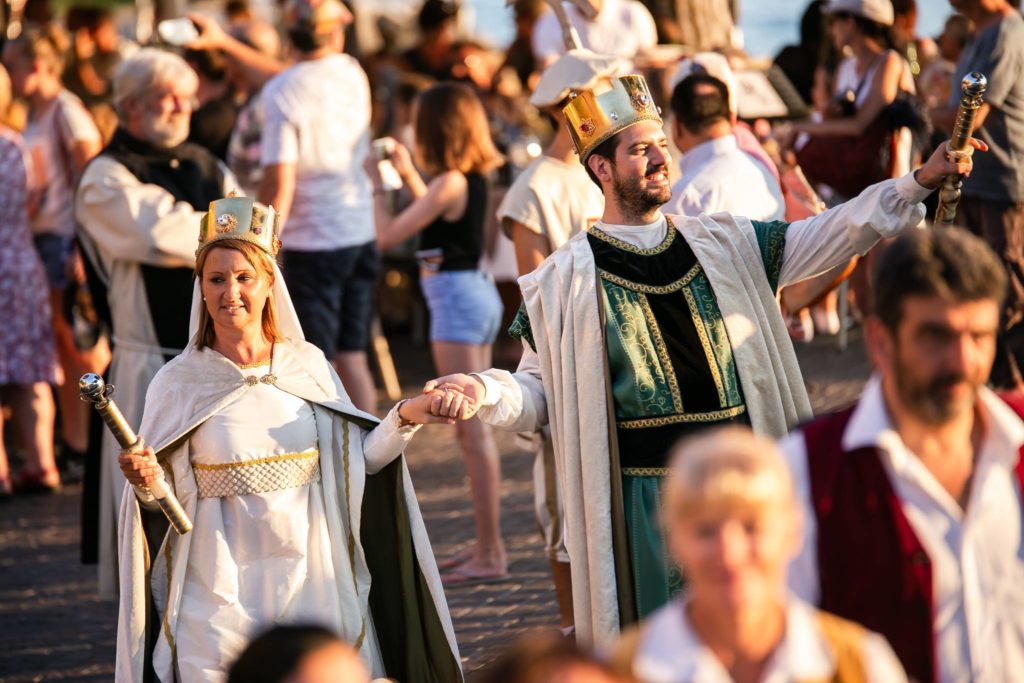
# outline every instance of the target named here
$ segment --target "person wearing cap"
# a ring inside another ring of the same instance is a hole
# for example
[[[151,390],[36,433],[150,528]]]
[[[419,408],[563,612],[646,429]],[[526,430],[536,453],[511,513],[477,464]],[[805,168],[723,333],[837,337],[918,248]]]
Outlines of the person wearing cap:
[[[185,326],[190,304],[195,227],[209,202],[237,188],[231,173],[208,150],[186,142],[198,77],[179,56],[149,47],[137,51],[118,66],[113,79],[113,104],[119,116],[118,127],[109,143],[85,169],[75,194],[74,213],[84,257],[96,275],[94,296],[109,307],[113,351],[108,380],[118,388],[117,401],[129,424],[138,425],[147,387],[161,366],[184,349],[187,341]],[[116,516],[124,483],[116,467],[117,443],[108,432],[102,437],[99,524],[99,588],[101,596],[113,598],[116,582]]]
[[[544,71],[530,100],[531,104],[545,112],[557,123],[555,135],[539,157],[520,174],[505,195],[497,213],[503,231],[513,242],[520,276],[530,273],[548,256],[572,236],[587,229],[602,216],[604,200],[600,191],[589,179],[577,156],[562,111],[571,91],[594,86],[597,81],[610,78],[618,72],[620,60],[602,56],[585,49],[575,49],[566,53]],[[528,438],[534,454],[534,511],[545,541],[545,548],[550,561],[564,629],[572,625],[571,579],[562,534],[564,521],[549,429],[523,435]]]
[[[974,26],[974,33],[964,48],[953,74],[949,99],[943,106],[932,110],[931,119],[937,129],[947,131],[952,129],[962,95],[961,79],[970,72],[980,72],[988,79],[983,103],[975,113],[974,130],[994,151],[977,162],[977,173],[964,181],[956,218],[958,224],[983,237],[1002,259],[1010,278],[1009,295],[1004,306],[998,350],[991,381],[999,389],[1021,391],[1024,387],[1024,174],[1021,163],[1024,158],[1024,21],[1017,3],[1004,0],[951,0],[952,7]]]
[[[372,674],[409,682],[456,683],[462,680],[459,656],[437,568],[402,453],[422,423],[454,420],[430,416],[431,402],[462,401],[454,392],[439,391],[398,402],[382,421],[356,408],[325,355],[305,339],[276,260],[281,248],[277,212],[248,198],[228,198],[210,202],[200,221],[190,227],[195,263],[185,350],[161,369],[150,385],[139,431],[147,446],[120,453],[124,492],[119,528],[120,592],[115,681],[225,681],[228,668],[254,635],[276,624],[316,623],[329,628],[354,648]],[[182,536],[170,531],[146,489],[160,467],[194,527]]]
[[[615,637],[620,627],[661,607],[680,587],[679,575],[671,571],[655,515],[669,447],[681,437],[718,424],[743,423],[765,436],[780,437],[812,415],[794,350],[775,299],[778,288],[814,275],[869,249],[880,239],[919,224],[925,214],[922,202],[950,172],[970,171],[970,162],[950,163],[940,149],[914,174],[877,184],[849,202],[804,221],[762,223],[724,213],[709,217],[666,216],[659,209],[672,197],[668,179],[669,154],[661,117],[642,76],[625,76],[574,95],[563,110],[585,169],[605,195],[603,219],[562,246],[519,283],[525,300],[512,330],[524,342],[524,355],[516,374],[493,369],[476,375],[452,375],[427,382],[425,391],[447,385],[464,391],[483,420],[506,430],[525,431],[550,423],[563,496],[577,638],[602,644]]]
[[[848,49],[853,53],[838,65],[834,79],[836,95],[855,107],[853,115],[797,123],[792,126],[792,133],[826,137],[844,136],[860,138],[866,134],[886,108],[895,101],[899,92],[915,93],[915,83],[909,64],[896,49],[892,31],[894,12],[891,0],[832,0],[822,9],[829,20],[829,31],[836,49],[841,52]],[[911,136],[908,130],[902,129],[893,134],[897,137],[894,158],[890,164],[893,178],[905,174],[911,165]]]
[[[620,669],[642,683],[754,683],[778,681],[830,681],[834,683],[906,683],[907,677],[886,639],[855,623],[818,610],[786,591],[787,566],[799,549],[802,511],[795,497],[793,480],[775,443],[742,427],[729,427],[687,439],[674,448],[665,487],[661,516],[673,561],[687,577],[687,595],[676,598],[639,625],[627,631],[611,651]]]
[[[339,0],[292,0],[286,8],[287,35],[298,61],[268,82],[259,95],[264,117],[261,147],[262,178],[256,198],[275,207],[282,215],[287,247],[282,254],[282,267],[289,284],[306,338],[333,360],[356,406],[373,413],[377,396],[367,357],[373,311],[373,293],[379,261],[375,238],[372,186],[361,166],[370,149],[371,96],[367,76],[355,58],[342,53],[345,27],[352,22],[352,15]]]

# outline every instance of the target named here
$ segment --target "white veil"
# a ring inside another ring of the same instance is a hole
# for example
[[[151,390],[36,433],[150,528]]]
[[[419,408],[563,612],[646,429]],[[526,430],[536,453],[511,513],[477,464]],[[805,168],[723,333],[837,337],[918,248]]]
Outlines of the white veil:
[[[276,311],[278,331],[283,337],[301,341],[306,341],[282,274],[276,260],[272,259],[273,265],[274,282],[270,290]],[[198,332],[200,309],[205,305],[202,296],[198,272],[194,284],[192,303],[189,326],[189,337],[188,348],[195,348]],[[215,243],[208,248],[215,248]]]

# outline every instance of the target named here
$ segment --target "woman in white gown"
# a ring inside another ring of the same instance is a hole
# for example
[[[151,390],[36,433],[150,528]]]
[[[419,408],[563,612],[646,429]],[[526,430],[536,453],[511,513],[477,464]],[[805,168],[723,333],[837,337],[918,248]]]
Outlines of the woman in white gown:
[[[119,533],[121,589],[117,660],[117,681],[142,681],[150,669],[159,681],[223,681],[227,668],[253,635],[276,623],[316,622],[330,628],[355,647],[372,672],[409,683],[461,681],[458,652],[434,560],[401,453],[421,423],[445,420],[430,416],[431,403],[463,401],[460,395],[426,395],[399,402],[382,422],[354,408],[332,367],[319,350],[305,342],[275,260],[279,245],[274,211],[241,197],[213,202],[201,228],[189,347],[161,370],[150,385],[140,432],[150,444],[142,453],[122,453],[121,466],[131,485],[149,483],[160,466],[195,527],[182,537],[170,532],[145,492],[124,496]]]

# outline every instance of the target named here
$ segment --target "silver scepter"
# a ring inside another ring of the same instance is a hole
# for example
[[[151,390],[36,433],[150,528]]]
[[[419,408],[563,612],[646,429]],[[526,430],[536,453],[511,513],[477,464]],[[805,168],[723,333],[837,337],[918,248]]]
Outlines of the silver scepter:
[[[79,384],[81,399],[96,409],[122,449],[129,451],[141,449],[143,441],[133,430],[111,397],[115,386],[106,384],[100,374],[88,373],[81,377]],[[142,492],[153,497],[174,530],[179,536],[188,533],[193,526],[191,521],[165,480],[161,469],[155,481],[147,487],[134,487]]]
[[[958,108],[951,139],[947,146],[947,157],[952,161],[959,161],[972,155],[973,149],[969,143],[977,112],[983,102],[983,96],[987,87],[987,78],[979,72],[972,72],[963,77],[962,84],[962,95]],[[934,222],[949,225],[953,225],[955,219],[957,206],[961,195],[962,178],[961,174],[952,174],[945,177],[939,192],[939,202]]]

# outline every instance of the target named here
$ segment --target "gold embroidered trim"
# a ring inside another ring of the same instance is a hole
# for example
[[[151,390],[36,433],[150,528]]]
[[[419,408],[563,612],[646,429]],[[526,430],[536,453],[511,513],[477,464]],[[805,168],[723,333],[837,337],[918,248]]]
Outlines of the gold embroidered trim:
[[[356,555],[355,539],[351,529],[352,512],[350,505],[351,500],[350,493],[350,436],[349,431],[350,425],[348,420],[343,420],[343,442],[342,446],[344,486],[346,500],[345,504],[348,509],[348,553],[353,580],[353,587],[357,595],[359,594],[355,559]],[[361,650],[366,632],[365,615],[361,619],[361,629],[354,646],[357,651]]]
[[[271,362],[270,357],[268,359],[245,364],[236,364],[239,369],[252,369],[260,367],[269,366]]]
[[[695,264],[683,277],[676,281],[666,285],[658,286],[639,283],[626,279],[603,270],[600,271],[601,278],[632,291],[649,294],[670,294],[681,290],[692,282],[695,277],[700,273],[700,268],[699,264]]]
[[[678,381],[661,332],[652,310],[646,297],[640,294],[637,299],[647,321],[648,327],[653,337],[654,346],[663,367],[663,371],[671,394],[674,408],[677,413],[684,413],[684,408]]]
[[[206,464],[207,463],[192,463],[193,470],[208,471],[227,470],[242,467],[260,466],[265,464],[284,461],[305,459],[318,457],[319,453],[318,448],[314,447],[301,452],[281,454],[267,457],[239,462]]]
[[[318,450],[313,449],[300,454],[290,454],[236,463],[227,463],[211,465],[193,464],[199,498],[221,498],[271,492],[300,487],[319,482],[321,478]]]
[[[632,253],[645,256],[661,254],[671,246],[675,239],[677,231],[675,230],[671,220],[666,216],[667,224],[666,235],[662,242],[654,247],[646,249],[639,248],[625,241],[619,239],[601,230],[595,226],[591,226],[588,231],[591,234],[605,242],[619,249]]]
[[[650,476],[667,476],[670,472],[669,468],[646,467],[636,468],[627,467],[620,470],[622,475],[627,476],[647,477]]]
[[[167,589],[165,610],[162,621],[162,626],[171,652],[172,664],[173,669],[177,669],[177,653],[175,640],[170,628],[169,619],[171,599],[172,580],[171,582],[172,557],[171,553],[172,541],[171,535],[168,533],[165,546],[165,557],[167,581]]]
[[[695,328],[705,353],[721,404],[725,404],[727,400],[725,387],[718,364],[718,360],[712,345],[703,319],[700,315],[696,300],[691,290],[686,288],[683,293],[689,307]]]
[[[738,416],[747,412],[744,405],[731,408],[707,412],[676,415],[662,417],[625,420],[616,421],[617,427],[623,429],[639,429],[663,426],[671,424],[716,422]]]

